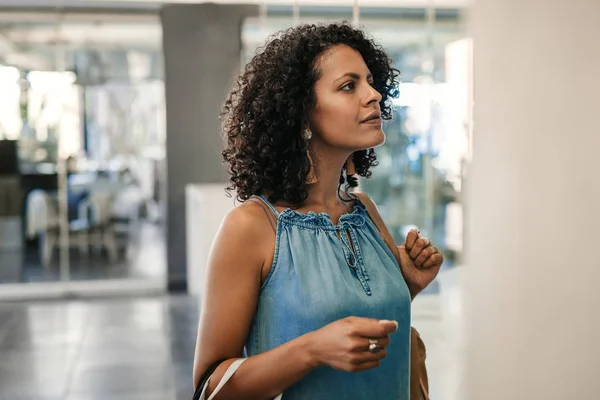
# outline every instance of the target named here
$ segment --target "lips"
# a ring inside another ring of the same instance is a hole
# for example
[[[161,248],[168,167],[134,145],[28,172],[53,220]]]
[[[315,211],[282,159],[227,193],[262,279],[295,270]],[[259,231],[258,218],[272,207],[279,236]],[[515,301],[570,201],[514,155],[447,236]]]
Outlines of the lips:
[[[361,123],[381,123],[381,116],[380,112],[373,112],[363,120],[362,119]]]

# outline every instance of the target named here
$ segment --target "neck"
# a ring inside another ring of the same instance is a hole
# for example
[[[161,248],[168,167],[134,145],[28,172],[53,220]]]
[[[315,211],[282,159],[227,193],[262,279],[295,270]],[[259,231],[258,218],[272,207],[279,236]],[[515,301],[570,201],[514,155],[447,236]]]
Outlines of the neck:
[[[350,153],[346,152],[326,152],[315,149],[310,149],[313,160],[315,171],[318,181],[314,184],[310,185],[307,199],[305,201],[306,204],[318,204],[327,208],[336,206],[341,203],[339,196],[339,183],[341,171]]]

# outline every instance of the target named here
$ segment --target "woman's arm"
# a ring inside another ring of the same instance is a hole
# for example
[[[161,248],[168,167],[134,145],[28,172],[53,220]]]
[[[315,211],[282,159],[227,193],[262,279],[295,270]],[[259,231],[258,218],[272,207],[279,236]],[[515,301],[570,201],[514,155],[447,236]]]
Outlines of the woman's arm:
[[[208,365],[219,359],[231,359],[224,362],[215,372],[210,382],[208,392],[212,392],[233,360],[242,357],[242,352],[256,306],[261,282],[261,272],[264,264],[268,262],[265,258],[266,252],[272,253],[275,242],[274,233],[260,206],[249,203],[238,207],[226,216],[217,234],[210,253],[208,263],[206,285],[202,303],[194,366],[194,385]],[[271,351],[249,359],[240,368],[233,379],[222,389],[217,398],[267,398],[274,397],[286,388],[300,379],[315,366],[308,351],[306,338],[300,338]]]
[[[207,392],[212,393],[233,360],[241,356],[258,300],[262,277],[266,275],[271,264],[275,241],[273,230],[261,207],[249,201],[236,208],[225,219],[217,234],[209,256],[205,293],[203,298],[194,365],[194,385],[209,365],[220,359],[226,359],[213,374]],[[388,335],[394,331],[397,325],[392,322],[350,317],[328,325],[261,354],[249,357],[217,395],[215,399],[271,399],[298,381],[313,369],[325,365],[348,371],[359,371],[376,367],[385,355],[385,347],[389,342]],[[368,352],[369,336],[378,338],[383,350],[376,354]]]

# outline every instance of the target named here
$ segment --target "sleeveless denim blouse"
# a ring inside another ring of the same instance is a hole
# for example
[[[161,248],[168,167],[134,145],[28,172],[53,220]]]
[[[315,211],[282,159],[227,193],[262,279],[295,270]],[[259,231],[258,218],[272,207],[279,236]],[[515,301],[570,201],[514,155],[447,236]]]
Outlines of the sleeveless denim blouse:
[[[390,336],[391,342],[379,367],[367,371],[352,373],[339,371],[329,367],[317,368],[284,392],[282,400],[409,400],[410,352],[410,294],[396,260],[367,214],[365,206],[357,199],[352,212],[341,216],[337,225],[334,225],[328,214],[311,212],[303,214],[288,208],[280,213],[264,196],[257,196],[269,206],[277,218],[275,251],[271,270],[261,288],[257,306],[245,347],[246,356],[260,354],[342,318],[353,316],[397,321],[399,326],[397,331]]]

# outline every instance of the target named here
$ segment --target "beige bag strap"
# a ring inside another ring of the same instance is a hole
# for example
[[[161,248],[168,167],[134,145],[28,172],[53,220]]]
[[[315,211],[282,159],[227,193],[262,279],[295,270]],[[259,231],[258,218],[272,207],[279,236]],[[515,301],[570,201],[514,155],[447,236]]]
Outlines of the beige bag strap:
[[[243,358],[242,359],[238,359],[233,362],[226,371],[222,378],[215,389],[212,393],[208,398],[208,400],[213,400],[214,398],[231,378],[239,368],[247,359]],[[211,376],[208,380],[203,389],[200,396],[200,400],[206,400],[206,393]],[[283,393],[281,393],[273,400],[281,400]]]
[[[264,200],[261,197],[255,196],[252,197],[247,200],[251,201],[260,205],[263,209],[268,218],[271,225],[274,231],[277,232],[277,218],[275,214],[269,205],[266,204]]]
[[[398,249],[395,243],[393,238],[382,220],[377,212],[376,212],[374,203],[371,201],[365,193],[359,193],[353,193],[361,202],[365,207],[367,214],[369,218],[372,222],[379,233],[383,240],[397,260],[399,260],[399,254]]]

